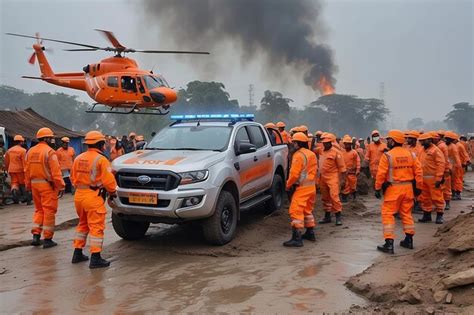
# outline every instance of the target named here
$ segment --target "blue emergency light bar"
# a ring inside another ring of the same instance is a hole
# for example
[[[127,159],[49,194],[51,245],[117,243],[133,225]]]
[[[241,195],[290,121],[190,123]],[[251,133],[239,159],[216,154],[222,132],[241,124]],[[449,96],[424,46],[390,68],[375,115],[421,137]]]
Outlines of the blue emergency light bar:
[[[256,117],[255,116],[254,114],[189,114],[185,115],[171,115],[169,119],[178,121],[193,120],[203,120],[210,119],[208,120],[217,119],[221,119],[236,120],[241,119],[252,120]]]

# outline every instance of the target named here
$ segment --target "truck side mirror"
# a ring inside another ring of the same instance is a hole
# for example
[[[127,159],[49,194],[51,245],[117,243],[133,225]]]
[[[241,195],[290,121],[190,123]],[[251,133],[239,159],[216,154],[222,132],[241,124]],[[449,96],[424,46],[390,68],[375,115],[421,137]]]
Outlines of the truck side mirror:
[[[256,152],[257,149],[255,145],[250,143],[244,142],[237,142],[236,145],[236,155],[238,155]]]

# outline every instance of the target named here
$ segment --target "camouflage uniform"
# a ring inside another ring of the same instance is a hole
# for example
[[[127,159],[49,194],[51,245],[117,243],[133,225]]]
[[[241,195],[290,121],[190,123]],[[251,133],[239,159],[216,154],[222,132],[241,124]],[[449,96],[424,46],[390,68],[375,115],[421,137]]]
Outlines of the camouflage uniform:
[[[4,158],[6,151],[6,149],[4,148],[2,143],[0,143],[0,206],[3,205],[5,196],[6,182],[5,163]]]

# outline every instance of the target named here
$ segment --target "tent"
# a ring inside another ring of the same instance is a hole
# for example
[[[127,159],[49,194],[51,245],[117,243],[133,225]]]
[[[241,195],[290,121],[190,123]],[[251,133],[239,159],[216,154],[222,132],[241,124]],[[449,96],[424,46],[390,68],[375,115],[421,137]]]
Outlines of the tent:
[[[19,134],[26,138],[28,146],[30,146],[32,141],[36,136],[36,132],[43,127],[48,127],[53,130],[58,140],[63,137],[70,137],[70,146],[73,147],[77,154],[82,153],[82,141],[84,134],[80,132],[73,131],[57,124],[40,115],[32,109],[29,108],[25,110],[17,111],[0,110],[0,127],[4,128],[6,146],[8,149],[8,143],[10,143],[15,135]]]

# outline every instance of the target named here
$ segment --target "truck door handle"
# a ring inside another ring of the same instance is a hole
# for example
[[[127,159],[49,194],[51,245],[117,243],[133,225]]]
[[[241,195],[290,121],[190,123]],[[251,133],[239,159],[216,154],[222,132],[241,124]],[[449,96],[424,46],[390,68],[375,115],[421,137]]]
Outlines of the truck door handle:
[[[256,161],[254,162],[258,161],[257,155],[256,157],[255,155],[253,160]]]
[[[237,161],[235,164],[234,162],[234,166],[237,171],[241,170],[240,169],[240,165]]]
[[[271,153],[269,151],[267,154],[267,157],[271,157]]]

